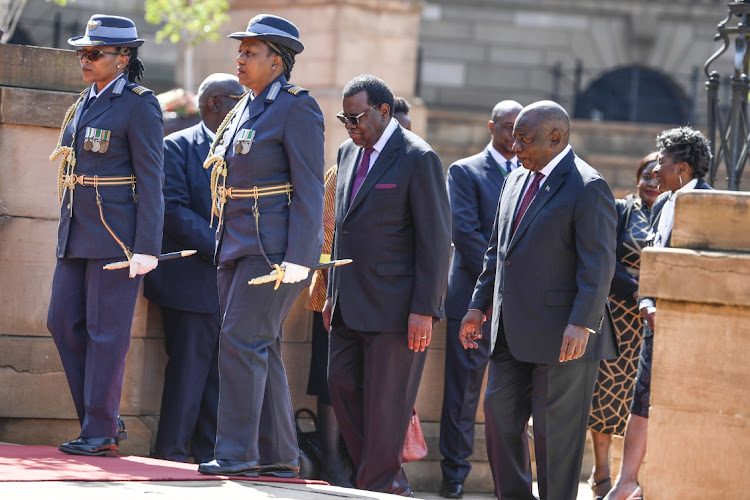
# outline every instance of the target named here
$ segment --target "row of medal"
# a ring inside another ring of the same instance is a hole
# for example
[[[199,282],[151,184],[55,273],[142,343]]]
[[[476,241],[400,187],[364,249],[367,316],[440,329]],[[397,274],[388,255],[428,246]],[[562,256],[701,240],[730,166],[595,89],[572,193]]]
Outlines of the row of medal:
[[[111,131],[107,130],[90,127],[86,127],[84,147],[85,151],[90,151],[104,153],[108,150],[109,142]]]
[[[233,142],[233,147],[235,154],[240,154],[244,155],[248,153],[252,144],[255,135],[255,131],[251,129],[240,129],[237,133]]]

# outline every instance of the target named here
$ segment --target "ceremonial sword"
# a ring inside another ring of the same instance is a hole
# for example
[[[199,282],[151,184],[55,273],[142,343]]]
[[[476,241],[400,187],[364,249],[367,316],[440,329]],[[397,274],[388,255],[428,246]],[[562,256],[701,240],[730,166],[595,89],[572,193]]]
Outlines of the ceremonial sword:
[[[198,250],[184,250],[162,254],[158,256],[158,261],[164,261],[190,256],[195,254]],[[103,266],[103,270],[112,270],[128,268],[130,265],[130,261],[117,261]]]
[[[263,276],[257,277],[249,281],[248,284],[253,285],[257,285],[275,282],[274,290],[278,289],[284,276],[285,270],[283,266],[276,265],[278,266],[268,274]],[[349,264],[354,261],[351,259],[340,259],[338,260],[334,260],[324,263],[317,264],[311,268],[312,271],[327,269],[341,266]]]

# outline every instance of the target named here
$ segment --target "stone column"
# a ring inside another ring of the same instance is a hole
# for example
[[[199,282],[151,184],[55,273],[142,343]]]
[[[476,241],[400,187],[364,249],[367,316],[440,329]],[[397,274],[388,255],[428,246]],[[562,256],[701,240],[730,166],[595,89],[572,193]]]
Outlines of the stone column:
[[[747,478],[750,473],[750,433],[750,366],[745,359],[750,347],[750,193],[699,190],[678,194],[671,249],[648,249],[643,252],[640,282],[641,295],[657,297],[657,316],[654,343],[651,401],[644,492],[647,498],[701,499],[706,498],[743,498],[747,496]]]

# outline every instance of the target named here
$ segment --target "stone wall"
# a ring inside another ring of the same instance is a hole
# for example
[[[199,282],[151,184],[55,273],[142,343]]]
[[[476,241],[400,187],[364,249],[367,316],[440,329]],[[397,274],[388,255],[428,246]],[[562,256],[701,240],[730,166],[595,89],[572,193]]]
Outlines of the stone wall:
[[[647,497],[691,499],[745,497],[750,464],[745,458],[750,452],[750,419],[750,373],[742,358],[750,346],[750,245],[747,230],[750,212],[750,194],[721,191],[690,191],[677,196],[671,249],[648,249],[643,253],[640,284],[642,295],[657,297],[657,316],[654,343],[651,402],[644,492]]]
[[[574,72],[576,61],[582,61],[581,91],[605,72],[616,68],[635,65],[653,69],[672,78],[688,98],[697,95],[697,126],[705,126],[706,102],[702,69],[705,62],[721,45],[713,41],[717,25],[727,14],[726,1],[716,0],[669,2],[607,0],[593,1],[567,0],[469,0],[458,2],[451,0],[428,0],[423,11],[419,39],[421,54],[419,88],[418,93],[430,108],[487,112],[501,99],[514,99],[524,104],[559,95],[559,103],[573,113]],[[732,49],[712,66],[727,77],[732,71]],[[557,64],[562,72],[559,88],[555,88],[554,69]],[[697,89],[692,79],[693,68],[701,69]]]

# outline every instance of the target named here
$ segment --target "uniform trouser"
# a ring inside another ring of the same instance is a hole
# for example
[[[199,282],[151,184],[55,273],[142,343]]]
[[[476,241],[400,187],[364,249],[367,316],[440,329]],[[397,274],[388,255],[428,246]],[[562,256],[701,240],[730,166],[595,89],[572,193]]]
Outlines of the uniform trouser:
[[[263,464],[296,459],[299,455],[294,419],[286,374],[281,355],[282,324],[298,295],[309,284],[309,280],[291,284],[282,283],[276,291],[273,284],[249,285],[248,280],[269,273],[270,269],[264,258],[252,256],[220,263],[218,271],[218,285],[223,320],[219,343],[219,366],[220,384],[217,434],[215,452],[216,459],[250,462],[260,460]],[[269,255],[270,262],[281,262],[281,255]]]
[[[533,416],[533,431],[540,500],[575,500],[577,496],[586,434],[594,387],[598,373],[599,362],[576,362],[572,364],[548,365],[520,362],[511,355],[501,331],[489,362],[488,379],[484,402],[486,439],[489,460],[498,497],[504,500],[534,500],[527,432],[528,417]]]
[[[47,323],[60,355],[81,427],[81,436],[89,438],[115,437],[117,418],[122,390],[126,356],[129,348],[131,328],[135,306],[143,276],[128,278],[128,269],[105,271],[102,266],[117,259],[89,259],[59,258],[55,269]]]
[[[407,332],[368,333],[356,331],[342,325],[331,328],[328,382],[335,414],[340,426],[342,434],[357,471],[357,488],[402,495],[411,491],[402,466],[402,453],[407,430],[416,398],[427,352],[415,352],[408,348]]]
[[[175,461],[186,462],[188,458],[188,447],[198,463],[213,459],[217,422],[216,418],[219,392],[218,357],[218,343],[220,328],[220,312],[200,313],[161,307],[165,334],[165,345],[168,358],[166,368],[159,423],[154,453],[156,457]]]
[[[475,349],[464,349],[458,338],[461,320],[448,318],[447,325],[443,404],[440,425],[440,450],[444,458],[441,462],[443,481],[450,483],[464,483],[472,465],[467,461],[473,452],[475,422],[482,384],[489,357],[491,321],[484,321],[482,339],[477,341],[479,347]]]

